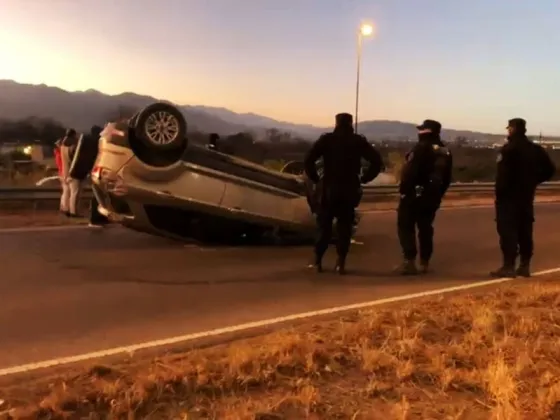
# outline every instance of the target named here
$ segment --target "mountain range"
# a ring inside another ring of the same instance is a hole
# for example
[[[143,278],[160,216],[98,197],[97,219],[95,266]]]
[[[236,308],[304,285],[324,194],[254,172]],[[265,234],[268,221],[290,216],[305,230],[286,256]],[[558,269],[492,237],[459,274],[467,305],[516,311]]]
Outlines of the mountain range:
[[[116,95],[108,95],[92,89],[84,91],[69,92],[60,88],[44,85],[23,84],[10,80],[0,80],[0,120],[17,120],[32,116],[53,119],[68,127],[83,131],[95,124],[102,124],[119,109],[125,107],[139,109],[157,100],[153,97],[127,92]],[[332,128],[285,122],[252,113],[237,113],[225,108],[194,105],[179,105],[186,118],[190,131],[213,132],[225,135],[246,131],[250,131],[260,135],[268,129],[274,128],[308,139],[313,139]],[[359,122],[359,132],[371,140],[416,138],[416,124],[398,121],[373,120]],[[443,137],[448,140],[461,136],[473,141],[489,142],[500,141],[505,136],[462,130],[447,129],[443,133]]]

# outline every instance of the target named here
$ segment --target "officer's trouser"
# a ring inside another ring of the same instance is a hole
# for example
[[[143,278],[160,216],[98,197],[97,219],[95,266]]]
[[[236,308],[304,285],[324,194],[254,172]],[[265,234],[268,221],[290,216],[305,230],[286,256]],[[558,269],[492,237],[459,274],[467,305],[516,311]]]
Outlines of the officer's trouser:
[[[422,197],[405,197],[400,200],[397,212],[397,221],[398,235],[403,255],[406,260],[413,260],[417,257],[416,233],[416,228],[419,229],[417,233],[420,251],[420,256],[421,260],[427,262],[431,259],[433,252],[433,237],[434,233],[433,224],[436,214],[441,202],[441,199],[430,199]]]
[[[534,212],[533,201],[527,203],[505,202],[495,202],[496,219],[495,217],[497,232],[499,236],[500,248],[502,253],[504,265],[514,266],[519,253],[521,262],[528,264],[532,258],[534,245],[533,244],[533,234]]]
[[[336,219],[337,240],[336,245],[339,260],[344,261],[349,251],[355,218],[355,208],[359,205],[360,192],[359,185],[354,188],[348,185],[328,185],[324,184],[318,201],[317,218],[318,232],[315,247],[316,258],[320,261],[327,249],[332,237],[333,220]]]

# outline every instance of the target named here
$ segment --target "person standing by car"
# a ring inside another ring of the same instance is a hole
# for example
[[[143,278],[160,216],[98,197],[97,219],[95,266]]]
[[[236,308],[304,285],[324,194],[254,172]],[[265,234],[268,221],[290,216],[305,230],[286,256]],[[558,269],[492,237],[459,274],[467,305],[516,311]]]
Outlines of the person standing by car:
[[[109,223],[108,218],[99,212],[98,208],[99,204],[95,195],[96,194],[92,194],[90,205],[90,214],[89,227],[102,227]],[[97,144],[97,148],[99,148],[100,137],[102,130],[102,128],[98,126],[93,126],[90,131],[90,135],[87,141],[93,142]]]
[[[77,206],[82,180],[75,179],[70,176],[70,170],[75,152],[77,147],[78,137],[76,131],[73,129],[68,129],[65,136],[62,141],[60,149],[61,154],[62,178],[61,182],[65,184],[63,188],[64,208],[67,208],[67,216],[72,218],[79,217],[77,213]]]
[[[442,126],[437,120],[426,120],[418,127],[418,142],[415,146],[406,156],[406,161],[402,169],[399,188],[400,198],[397,213],[397,225],[399,241],[403,252],[404,262],[396,269],[403,275],[412,275],[419,274],[415,261],[417,256],[416,233],[417,227],[420,252],[420,272],[424,273],[428,271],[430,261],[433,251],[433,238],[434,234],[433,223],[442,200],[451,182],[452,168],[452,155],[442,142],[440,136]]]
[[[521,118],[514,118],[508,121],[508,135],[506,144],[501,148],[497,158],[497,169],[495,183],[495,204],[496,224],[503,261],[502,266],[496,270],[490,273],[491,277],[513,277],[517,276],[530,277],[530,265],[533,254],[534,201],[537,185],[548,181],[553,177],[556,170],[555,165],[543,147],[531,141],[526,135],[526,121]],[[516,270],[515,266],[518,254],[520,258],[520,265]]]
[[[63,137],[55,142],[54,147],[54,153],[55,163],[61,186],[61,195],[59,207],[59,211],[65,215],[68,215],[69,209],[68,205],[69,195],[69,191],[68,184],[64,182],[63,169],[61,150],[61,146],[63,139]]]
[[[335,127],[333,132],[324,134],[313,144],[304,161],[305,174],[313,184],[320,184],[316,215],[318,227],[318,233],[314,250],[314,263],[310,266],[315,268],[318,272],[322,272],[322,260],[331,240],[333,221],[336,218],[337,240],[337,257],[336,269],[340,274],[344,274],[347,256],[350,246],[352,233],[355,217],[355,208],[359,205],[361,185],[370,182],[377,177],[383,168],[383,163],[379,152],[369,143],[365,137],[354,132],[352,115],[345,113],[340,113],[335,116]],[[323,158],[323,176],[321,180],[317,171],[316,161]],[[360,176],[362,167],[361,162],[363,158],[370,164],[364,174]]]

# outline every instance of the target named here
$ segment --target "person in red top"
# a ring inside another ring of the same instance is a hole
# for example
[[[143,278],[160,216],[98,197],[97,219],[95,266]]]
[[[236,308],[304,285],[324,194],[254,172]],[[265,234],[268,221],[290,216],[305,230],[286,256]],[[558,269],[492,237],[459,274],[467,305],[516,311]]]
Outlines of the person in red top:
[[[61,149],[62,139],[59,139],[55,144],[54,151],[55,163],[58,171],[58,175],[61,183],[62,192],[59,209],[61,213],[68,214],[69,210],[67,202],[68,192],[69,194],[67,183],[63,182],[64,181],[63,168]]]
[[[60,148],[60,144],[61,140],[58,140],[55,144],[54,151],[55,163],[58,170],[58,175],[62,177],[62,158]]]
[[[77,132],[71,128],[66,131],[66,134],[60,143],[59,149],[61,157],[61,165],[59,169],[62,191],[60,209],[67,217],[78,218],[77,211],[78,197],[81,185],[81,181],[70,176],[70,171],[73,159],[79,139]]]

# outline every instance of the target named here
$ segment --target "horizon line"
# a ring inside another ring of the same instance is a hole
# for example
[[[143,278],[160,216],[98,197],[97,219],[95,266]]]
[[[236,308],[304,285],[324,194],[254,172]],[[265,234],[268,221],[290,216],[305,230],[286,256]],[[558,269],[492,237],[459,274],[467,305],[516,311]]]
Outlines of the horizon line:
[[[37,87],[44,86],[50,88],[58,89],[70,94],[75,93],[84,93],[93,92],[114,98],[128,94],[143,97],[148,97],[159,101],[163,101],[171,103],[179,107],[205,108],[226,110],[238,115],[249,114],[259,117],[266,118],[282,124],[288,124],[296,126],[320,129],[329,128],[326,126],[319,126],[308,123],[303,124],[286,121],[278,120],[272,117],[251,112],[238,112],[228,108],[208,105],[179,104],[173,101],[148,94],[126,91],[114,94],[109,93],[93,88],[89,88],[85,90],[69,90],[58,86],[50,85],[46,83],[34,84],[36,83],[19,82],[13,79],[0,79],[0,82],[9,82],[17,84]],[[506,135],[507,134],[478,131],[470,129],[460,128],[442,128],[442,131],[461,131],[494,136]],[[373,119],[358,121],[359,124],[375,122],[384,122],[417,125],[417,123],[399,120]],[[529,136],[538,136],[543,137],[542,130],[539,130],[539,134],[526,134]],[[229,123],[218,116],[212,114],[212,117],[217,118],[227,123]],[[560,137],[560,134],[548,136],[553,138]]]

